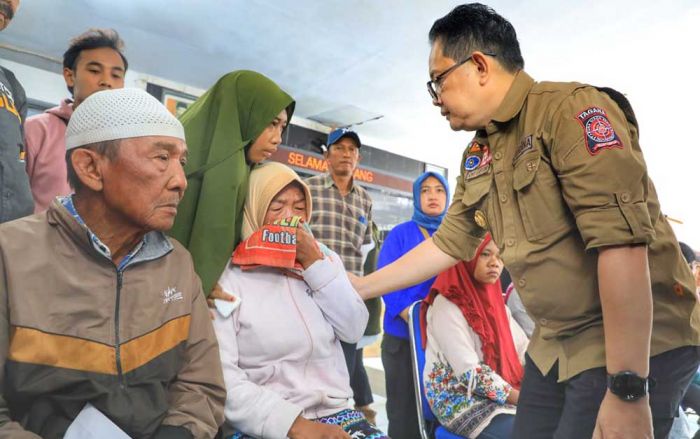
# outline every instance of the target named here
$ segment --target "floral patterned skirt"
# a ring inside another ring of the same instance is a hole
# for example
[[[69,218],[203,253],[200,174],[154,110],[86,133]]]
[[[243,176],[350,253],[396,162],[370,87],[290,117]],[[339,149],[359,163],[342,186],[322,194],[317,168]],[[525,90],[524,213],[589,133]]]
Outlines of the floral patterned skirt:
[[[315,419],[312,420],[315,422],[340,426],[346,432],[354,439],[390,439],[386,435],[368,422],[360,412],[351,409],[347,409],[333,415]],[[229,439],[253,439],[255,438],[236,431]]]
[[[487,365],[482,363],[479,367],[467,372],[461,376],[456,376],[449,364],[439,361],[434,363],[425,380],[425,391],[430,407],[441,425],[451,432],[467,438],[477,437],[488,425],[493,418],[499,414],[515,414],[515,406],[504,403],[509,389],[493,371]]]

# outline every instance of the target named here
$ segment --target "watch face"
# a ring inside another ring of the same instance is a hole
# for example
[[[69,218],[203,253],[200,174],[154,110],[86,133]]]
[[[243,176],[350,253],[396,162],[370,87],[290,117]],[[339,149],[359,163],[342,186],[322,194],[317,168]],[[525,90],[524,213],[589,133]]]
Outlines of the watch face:
[[[610,391],[623,399],[630,401],[638,399],[647,394],[647,380],[631,373],[620,373],[612,377],[610,384]]]

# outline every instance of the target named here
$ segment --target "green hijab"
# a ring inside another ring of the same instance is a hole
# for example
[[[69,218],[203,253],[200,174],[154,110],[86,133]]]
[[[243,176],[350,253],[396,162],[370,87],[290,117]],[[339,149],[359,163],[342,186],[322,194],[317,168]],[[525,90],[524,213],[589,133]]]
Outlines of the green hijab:
[[[250,168],[245,159],[246,147],[255,140],[282,110],[286,109],[290,121],[295,105],[294,100],[270,79],[257,72],[243,70],[229,73],[219,79],[216,84],[192,104],[180,118],[185,130],[189,154],[185,170],[188,181],[188,187],[178,209],[178,213],[170,234],[187,248],[192,255],[195,269],[201,279],[204,292],[208,296],[224,269],[240,237],[243,211]]]

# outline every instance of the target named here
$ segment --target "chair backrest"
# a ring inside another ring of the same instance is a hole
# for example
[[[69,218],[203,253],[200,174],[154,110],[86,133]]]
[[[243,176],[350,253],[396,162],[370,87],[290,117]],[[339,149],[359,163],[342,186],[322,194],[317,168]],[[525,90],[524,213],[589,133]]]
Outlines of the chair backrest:
[[[410,341],[415,394],[416,394],[416,408],[418,415],[420,433],[423,439],[429,439],[429,425],[438,422],[431,410],[424,392],[423,376],[423,372],[425,364],[425,352],[422,346],[422,340],[420,322],[420,313],[421,301],[417,301],[412,304],[409,309],[409,325]]]

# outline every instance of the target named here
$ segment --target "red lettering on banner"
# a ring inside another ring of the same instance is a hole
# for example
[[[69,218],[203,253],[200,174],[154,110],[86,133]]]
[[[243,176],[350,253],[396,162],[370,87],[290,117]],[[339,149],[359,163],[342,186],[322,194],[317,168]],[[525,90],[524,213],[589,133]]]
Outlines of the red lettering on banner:
[[[305,163],[304,167],[310,169],[316,170],[324,173],[327,169],[327,163],[325,159],[320,159],[312,156],[308,156]]]
[[[302,154],[296,153],[291,152],[290,154],[289,152],[287,163],[293,166],[302,166],[304,158]]]
[[[292,151],[286,147],[279,147],[277,151],[273,154],[271,159],[299,169],[303,169],[312,170],[320,173],[324,173],[328,171],[328,166],[327,162],[324,158],[302,152]],[[389,188],[397,189],[408,194],[412,192],[412,181],[408,179],[388,174],[378,171],[374,171],[363,168],[357,168],[354,173],[354,178],[359,181]]]
[[[357,180],[368,182],[370,183],[374,181],[374,173],[371,171],[364,169],[359,169],[359,168],[355,170],[354,174],[354,178],[359,179]]]

